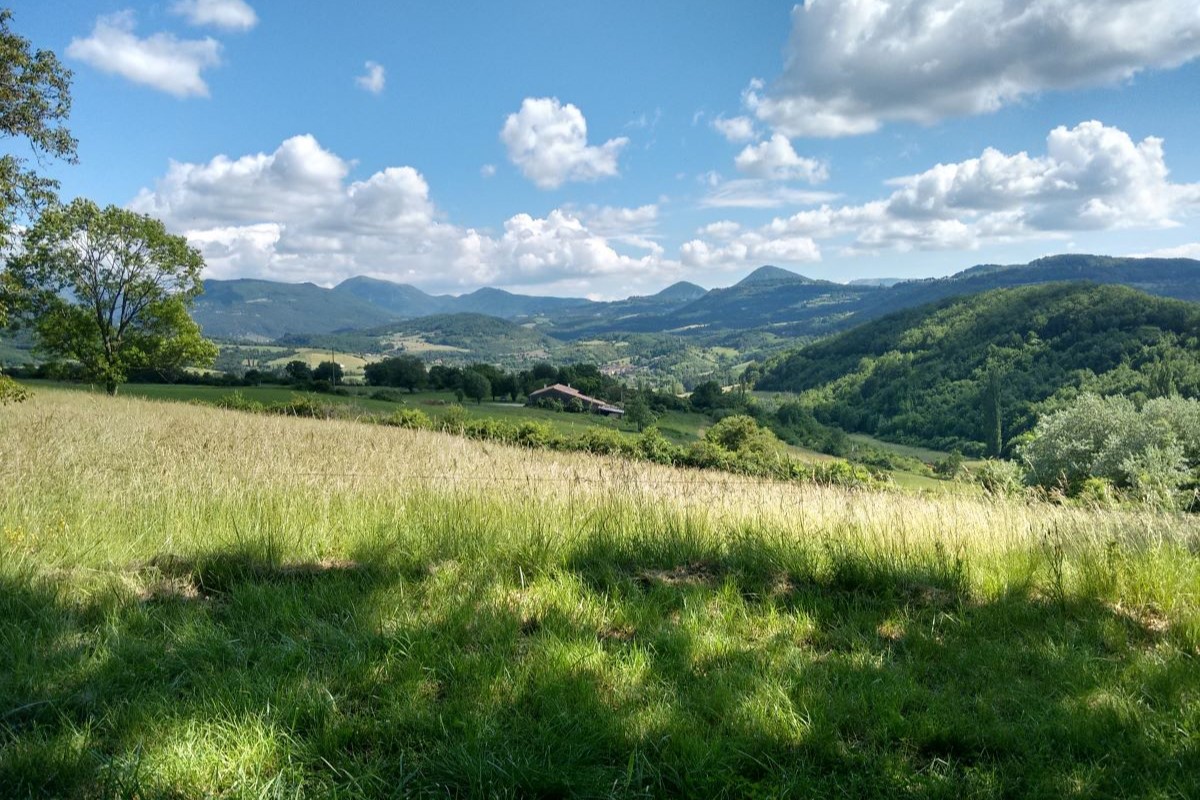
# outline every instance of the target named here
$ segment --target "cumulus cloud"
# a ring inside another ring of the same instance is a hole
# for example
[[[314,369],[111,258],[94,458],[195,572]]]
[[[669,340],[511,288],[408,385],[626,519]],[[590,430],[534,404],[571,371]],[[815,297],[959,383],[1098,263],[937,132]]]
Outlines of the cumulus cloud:
[[[566,286],[590,279],[636,284],[675,270],[676,263],[663,258],[662,248],[651,239],[658,209],[654,205],[631,209],[595,207],[584,210],[556,209],[541,217],[519,213],[506,220],[499,235],[452,224],[436,206],[424,175],[410,166],[388,167],[360,180],[350,180],[351,163],[325,148],[310,134],[286,139],[275,151],[232,158],[220,154],[204,164],[173,162],[153,188],[143,189],[129,205],[135,210],[162,218],[171,230],[184,234],[205,254],[208,277],[253,277],[329,284],[359,274],[415,283],[429,289],[450,290],[488,284],[507,286]],[[640,253],[621,252],[621,244],[637,249]]]
[[[177,0],[171,7],[171,11],[186,18],[190,24],[200,26],[212,26],[233,31],[248,31],[259,22],[255,11],[243,0]]]
[[[508,116],[500,134],[511,161],[540,189],[554,189],[569,181],[588,181],[618,175],[618,154],[630,141],[624,137],[614,138],[599,146],[587,145],[587,123],[581,111],[572,104],[563,104],[556,98],[525,98],[519,111]]]
[[[1033,0],[973,0],[810,0],[794,7],[784,75],[767,90],[756,80],[744,95],[745,104],[759,119],[786,135],[831,137],[867,133],[895,120],[929,123],[948,117],[990,112],[1037,92],[1115,83],[1148,69],[1174,68],[1200,55],[1200,7],[1192,0]]]
[[[728,118],[718,116],[712,120],[711,125],[716,130],[730,142],[739,143],[751,141],[758,135],[753,120],[746,116],[740,116]]]
[[[180,97],[209,95],[209,90],[201,74],[204,69],[217,65],[220,60],[220,43],[210,38],[199,40],[181,40],[170,34],[158,33],[146,38],[139,38],[135,33],[135,18],[133,12],[126,11],[98,18],[90,37],[72,39],[65,52],[68,56],[86,63],[95,68]]]
[[[752,263],[769,241],[802,255],[801,241],[849,237],[848,252],[972,249],[987,243],[1047,238],[1064,238],[1078,231],[1171,227],[1177,223],[1177,217],[1200,205],[1200,184],[1176,184],[1169,180],[1161,139],[1150,137],[1136,143],[1123,131],[1091,120],[1072,128],[1058,127],[1048,135],[1045,155],[1008,154],[989,148],[979,157],[955,163],[937,165],[921,173],[888,181],[894,190],[888,197],[860,205],[807,209],[744,234],[732,228],[707,230],[708,239],[733,238],[720,247],[703,240],[690,241],[681,252],[684,264],[725,263],[741,257]]]
[[[366,61],[364,66],[366,70],[364,74],[356,77],[355,82],[359,87],[373,94],[378,94],[382,93],[385,87],[386,77],[386,72],[384,67],[376,62],[372,61]]]
[[[703,240],[697,239],[684,243],[679,250],[683,266],[706,269],[734,269],[748,264],[775,263],[793,264],[815,262],[821,259],[820,249],[811,237],[799,236],[782,236],[774,237],[758,232],[751,231],[736,235],[729,241],[721,245],[714,245]]]
[[[803,181],[814,184],[828,180],[828,169],[824,163],[816,160],[802,157],[797,154],[787,137],[776,133],[771,138],[756,145],[748,145],[735,157],[735,165],[739,171],[756,178],[780,181]]]

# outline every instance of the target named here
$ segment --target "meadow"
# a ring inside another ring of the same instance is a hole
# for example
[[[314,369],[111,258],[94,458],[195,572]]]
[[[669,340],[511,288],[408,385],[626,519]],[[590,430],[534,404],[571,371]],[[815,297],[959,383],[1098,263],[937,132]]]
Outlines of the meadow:
[[[776,483],[586,455],[522,450],[440,434],[332,420],[298,419],[37,387],[32,400],[0,409],[0,792],[11,797],[571,796],[1195,797],[1200,794],[1200,523],[1190,516]]]
[[[119,391],[125,395],[155,400],[216,404],[226,400],[236,393],[247,400],[267,404],[285,403],[299,395],[321,404],[344,407],[349,415],[389,415],[401,408],[417,408],[436,422],[445,417],[453,405],[461,405],[468,419],[492,419],[513,423],[533,421],[547,424],[554,432],[566,436],[577,435],[591,428],[601,427],[620,432],[633,441],[638,434],[632,425],[596,415],[559,412],[505,401],[476,403],[470,400],[459,401],[451,391],[422,391],[411,393],[398,389],[384,389],[393,399],[383,400],[373,397],[380,389],[363,386],[348,386],[344,395],[325,393],[299,392],[293,387],[274,385],[231,387],[190,384],[124,384]],[[676,444],[685,445],[702,438],[704,430],[713,423],[707,415],[688,411],[668,411],[657,416],[654,424],[666,438]],[[786,452],[794,458],[812,462],[830,462],[833,457],[800,447],[785,445]],[[29,386],[75,390],[99,391],[103,388],[79,383],[59,383],[48,381],[28,381]],[[927,480],[919,484],[923,487],[935,487],[938,482]]]

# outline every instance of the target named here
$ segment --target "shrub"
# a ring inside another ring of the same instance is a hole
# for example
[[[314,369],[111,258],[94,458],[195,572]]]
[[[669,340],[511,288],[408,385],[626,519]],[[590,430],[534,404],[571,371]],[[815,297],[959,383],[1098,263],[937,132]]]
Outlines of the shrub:
[[[1128,398],[1085,395],[1076,398],[1069,406],[1040,418],[1033,430],[1018,449],[1033,482],[1043,487],[1061,487],[1070,497],[1079,494],[1088,478],[1101,478],[1143,503],[1172,508],[1180,503],[1180,491],[1190,479],[1189,472],[1200,464],[1200,401],[1175,397],[1149,401],[1140,411]]]
[[[633,449],[624,440],[620,433],[611,429],[600,427],[589,427],[574,440],[575,448],[590,453],[607,455],[618,454],[632,455]]]
[[[974,480],[988,493],[997,496],[1012,496],[1021,492],[1024,487],[1024,472],[1019,465],[1011,461],[995,459],[988,459],[974,469],[973,474]]]
[[[217,398],[213,403],[216,407],[231,410],[235,410],[259,413],[263,412],[265,408],[264,404],[259,401],[253,400],[246,397],[239,391],[235,391]]]
[[[18,403],[28,399],[29,393],[27,389],[10,378],[0,374],[0,406],[10,403]]]
[[[742,414],[724,417],[707,430],[704,436],[705,441],[731,452],[741,454],[770,452],[778,449],[778,439],[769,431],[760,427],[752,417]]]
[[[844,486],[871,486],[879,481],[866,467],[845,461],[834,461],[810,464],[805,464],[791,460],[789,477],[794,480],[807,480],[827,485]]]
[[[732,452],[708,440],[704,439],[691,444],[685,452],[683,461],[688,466],[706,469],[732,470],[736,457]]]
[[[1118,493],[1110,481],[1104,478],[1092,477],[1084,480],[1077,495],[1077,500],[1081,503],[1088,506],[1101,509],[1115,507],[1118,503]]]
[[[278,403],[265,407],[267,411],[284,415],[322,419],[331,419],[337,414],[334,406],[320,402],[314,398],[306,395],[296,394],[289,401]]]
[[[507,442],[513,441],[515,437],[515,429],[510,425],[500,420],[492,418],[475,418],[466,420],[463,426],[463,434],[470,438],[484,440]]]
[[[373,400],[397,403],[403,402],[403,398],[400,392],[389,389],[379,389],[372,392],[368,397]]]
[[[1121,464],[1121,470],[1127,478],[1130,491],[1136,499],[1148,505],[1163,509],[1178,509],[1183,503],[1179,490],[1189,476],[1183,448],[1178,442],[1172,441],[1164,445],[1151,445],[1127,457]]]
[[[513,442],[529,448],[537,448],[556,449],[559,444],[559,437],[548,424],[527,419],[516,426],[513,436]]]
[[[419,409],[401,408],[382,420],[384,424],[402,428],[428,430],[433,427],[430,417]]]
[[[936,475],[940,477],[953,480],[958,478],[965,474],[965,460],[963,454],[957,449],[951,452],[946,458],[935,463],[933,468]]]
[[[672,465],[680,462],[683,456],[683,451],[668,440],[657,427],[651,426],[643,430],[636,443],[636,452],[641,458],[659,464]]]
[[[463,432],[468,418],[465,408],[459,404],[452,404],[447,407],[440,426],[443,431],[459,434]]]

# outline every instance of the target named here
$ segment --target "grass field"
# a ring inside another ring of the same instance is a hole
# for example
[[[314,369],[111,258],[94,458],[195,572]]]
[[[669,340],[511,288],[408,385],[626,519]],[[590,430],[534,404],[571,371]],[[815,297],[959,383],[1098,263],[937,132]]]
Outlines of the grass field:
[[[364,373],[365,366],[376,358],[374,357],[342,352],[332,352],[328,349],[298,348],[295,353],[265,362],[265,367],[269,369],[280,369],[286,366],[291,360],[299,360],[304,362],[310,367],[314,369],[322,363],[335,359],[337,363],[341,364],[346,376],[361,377]]]
[[[592,457],[518,450],[435,434],[39,388],[32,400],[0,411],[0,793],[10,797],[649,796],[1195,797],[1200,793],[1200,526],[1193,518],[775,484]]]
[[[852,441],[872,446],[904,456],[915,458],[928,464],[934,464],[947,458],[951,454],[943,451],[885,441],[865,434],[854,433],[846,435]],[[979,459],[965,459],[963,463],[968,468],[975,467],[983,462]]]
[[[558,412],[506,402],[475,403],[469,400],[461,403],[468,416],[474,418],[493,418],[516,423],[526,419],[544,422],[560,434],[577,435],[589,428],[599,426],[619,431],[632,438],[638,434],[630,425],[623,425],[610,418],[593,415]],[[126,384],[119,389],[122,394],[156,400],[213,403],[236,392],[249,399],[266,404],[286,402],[297,393],[293,388],[279,386],[225,387],[179,384]],[[311,394],[319,402],[353,407],[365,414],[390,414],[402,407],[418,408],[435,420],[444,416],[451,405],[459,403],[452,392],[423,392],[411,393],[393,390],[403,404],[371,398],[372,389],[358,386],[351,395]],[[674,443],[685,445],[700,438],[711,422],[706,416],[696,413],[672,411],[662,415],[656,422],[664,435]],[[799,447],[787,446],[787,451],[794,457],[808,461],[830,461],[832,457]],[[88,387],[81,384],[59,384],[34,380],[30,385],[80,390]],[[931,480],[919,488],[937,488]]]

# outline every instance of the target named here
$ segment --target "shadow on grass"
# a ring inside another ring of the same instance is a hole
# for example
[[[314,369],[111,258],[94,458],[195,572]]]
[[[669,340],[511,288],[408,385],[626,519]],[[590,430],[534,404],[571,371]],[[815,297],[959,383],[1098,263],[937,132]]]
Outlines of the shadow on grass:
[[[76,594],[64,582],[28,574],[0,577],[0,794],[8,796],[388,795],[521,796],[1051,796],[1200,796],[1200,669],[1162,633],[1095,600],[1050,602],[1022,590],[989,604],[973,601],[966,593],[965,566],[946,555],[899,569],[845,555],[827,571],[763,556],[764,547],[734,546],[719,555],[649,543],[616,550],[597,546],[530,580],[450,561],[398,572],[383,553],[361,553],[352,560],[293,564],[260,552],[217,552],[191,559],[162,556],[136,569],[132,586]]]

